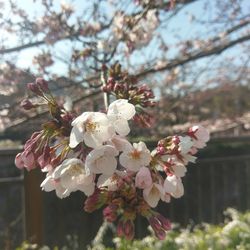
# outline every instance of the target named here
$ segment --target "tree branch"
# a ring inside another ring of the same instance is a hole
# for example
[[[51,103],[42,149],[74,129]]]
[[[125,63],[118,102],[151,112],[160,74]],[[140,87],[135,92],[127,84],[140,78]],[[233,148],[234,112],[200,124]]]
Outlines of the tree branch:
[[[139,77],[140,78],[150,74],[164,71],[173,69],[174,68],[178,66],[180,66],[195,60],[199,59],[213,55],[219,54],[226,50],[227,49],[243,42],[250,40],[250,34],[246,35],[234,40],[232,40],[226,43],[217,45],[212,47],[205,50],[199,50],[187,55],[183,55],[180,57],[176,59],[170,61],[165,65],[163,67],[147,69],[137,74],[135,74],[135,77]]]

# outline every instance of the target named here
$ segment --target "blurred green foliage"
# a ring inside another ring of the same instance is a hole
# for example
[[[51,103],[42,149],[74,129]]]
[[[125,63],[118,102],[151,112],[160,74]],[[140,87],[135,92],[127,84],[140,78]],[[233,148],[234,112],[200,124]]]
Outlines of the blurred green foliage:
[[[225,222],[220,225],[214,225],[205,223],[194,226],[190,226],[184,229],[174,225],[172,230],[168,233],[165,240],[161,241],[154,237],[149,227],[150,235],[142,239],[138,239],[131,241],[119,238],[114,238],[112,247],[105,246],[101,243],[97,245],[85,247],[89,250],[112,250],[114,249],[123,250],[178,250],[245,250],[250,249],[250,211],[243,213],[241,213],[234,209],[228,208],[225,212]],[[47,246],[39,247],[36,245],[25,242],[15,250],[27,250],[31,249],[48,250],[60,250],[57,247],[50,248]],[[61,250],[80,250],[78,242],[80,240],[76,237],[71,237],[67,236],[68,245],[61,248]]]

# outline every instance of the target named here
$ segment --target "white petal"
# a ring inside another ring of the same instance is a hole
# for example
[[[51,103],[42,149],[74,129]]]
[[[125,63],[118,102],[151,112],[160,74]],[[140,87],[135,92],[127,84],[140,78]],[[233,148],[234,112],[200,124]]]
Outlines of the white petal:
[[[98,179],[97,183],[97,187],[105,186],[106,181],[111,177],[109,175],[105,175],[104,174],[100,175],[100,177]]]
[[[53,174],[52,172],[52,177],[55,179],[59,179],[61,175],[61,171],[66,167],[62,165],[62,164],[60,165],[54,169]]]
[[[182,164],[178,164],[177,162],[177,164],[172,166],[174,173],[177,177],[184,177],[187,170],[185,166]]]
[[[123,152],[119,157],[119,161],[122,166],[126,168],[127,168],[128,164],[128,162],[130,159],[130,157],[128,157],[128,153],[127,152]]]
[[[92,183],[88,185],[80,185],[78,186],[78,190],[79,190],[85,193],[86,196],[89,196],[93,194],[95,189],[95,185],[96,184]]]
[[[161,194],[158,188],[154,183],[152,186],[143,190],[143,197],[146,202],[152,207],[156,207],[160,199],[161,195]]]
[[[83,132],[80,131],[78,127],[74,126],[71,131],[70,135],[70,139],[69,146],[71,148],[75,148],[79,143],[83,141],[84,137],[84,136]]]
[[[42,189],[43,190],[47,192],[49,192],[55,190],[55,183],[52,177],[51,176],[47,176],[49,177],[45,177],[47,178],[42,182],[40,186]]]
[[[76,191],[76,188],[77,184],[75,183],[73,179],[75,179],[71,176],[66,174],[65,175],[61,177],[60,181],[60,185],[61,184],[63,188],[70,190],[72,193],[72,191]]]
[[[92,117],[93,121],[103,125],[104,126],[108,126],[109,124],[109,120],[106,114],[99,112],[93,112],[93,116]]]
[[[128,146],[131,146],[130,142],[126,139],[118,135],[114,135],[108,143],[113,146],[119,151],[125,151]]]
[[[166,178],[164,182],[164,190],[166,193],[170,193],[170,194],[174,192],[175,192],[176,188],[176,184],[171,181],[167,178]]]
[[[116,131],[119,135],[124,136],[128,135],[130,131],[129,125],[127,120],[123,118],[120,118],[118,119],[113,123]]]
[[[115,158],[113,157],[102,157],[99,161],[98,159],[97,168],[92,172],[95,173],[102,173],[106,175],[112,175],[115,171],[117,164],[117,162]]]
[[[79,124],[80,122],[80,124],[85,122],[88,118],[91,113],[92,112],[85,112],[83,113],[79,116],[74,119],[71,124],[73,126],[75,126]]]
[[[127,120],[133,119],[132,118],[135,114],[136,113],[135,108],[133,104],[128,103],[128,100],[124,99],[118,99],[109,105],[108,112],[108,116],[111,115],[117,115]]]
[[[96,148],[102,145],[103,141],[102,138],[100,141],[100,138],[96,137],[95,134],[87,132],[87,133],[84,134],[84,141],[87,146],[92,148]]]
[[[56,189],[56,195],[61,199],[66,197],[70,195],[70,192],[59,185],[58,185]]]

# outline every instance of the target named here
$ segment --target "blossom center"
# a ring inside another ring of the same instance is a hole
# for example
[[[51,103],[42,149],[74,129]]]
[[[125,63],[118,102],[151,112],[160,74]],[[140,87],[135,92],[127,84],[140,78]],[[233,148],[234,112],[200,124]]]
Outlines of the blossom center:
[[[88,132],[92,133],[97,129],[98,125],[96,122],[93,122],[89,120],[84,124],[84,129],[87,133]]]
[[[71,165],[67,172],[69,172],[67,173],[71,176],[73,176],[77,175],[82,174],[83,170],[81,165],[79,164],[73,164],[75,165]]]
[[[135,150],[130,153],[130,157],[135,160],[136,160],[140,159],[141,153],[140,151],[136,150]]]

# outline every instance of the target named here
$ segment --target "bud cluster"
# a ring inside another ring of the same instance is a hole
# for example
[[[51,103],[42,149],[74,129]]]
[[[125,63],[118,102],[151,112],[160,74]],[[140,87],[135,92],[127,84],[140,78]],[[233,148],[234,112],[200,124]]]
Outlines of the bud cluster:
[[[103,91],[115,96],[117,100],[118,99],[126,99],[131,103],[135,105],[138,105],[143,108],[154,107],[156,103],[153,99],[155,98],[153,92],[146,84],[140,85],[138,87],[138,83],[135,77],[131,76],[126,72],[122,72],[120,64],[114,64],[108,71],[108,78],[106,83],[103,87]]]

